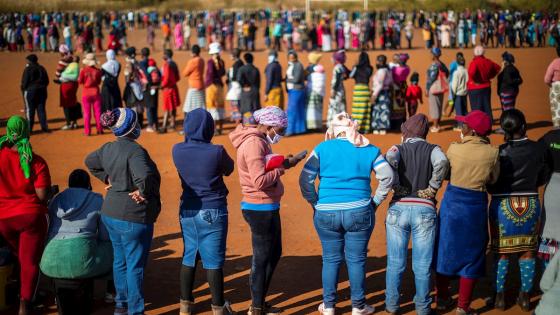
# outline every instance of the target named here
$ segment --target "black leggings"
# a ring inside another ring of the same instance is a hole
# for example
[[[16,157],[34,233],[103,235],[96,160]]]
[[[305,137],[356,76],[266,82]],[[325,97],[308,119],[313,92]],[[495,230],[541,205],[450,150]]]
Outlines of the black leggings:
[[[223,269],[207,269],[207,280],[209,284],[212,298],[212,305],[217,306],[222,306],[225,304],[224,297],[224,282]],[[193,294],[195,275],[196,270],[199,259],[198,255],[194,267],[182,265],[180,273],[180,285],[181,299],[184,300],[194,302],[194,298]]]
[[[252,306],[258,308],[264,308],[265,300],[270,284],[272,276],[282,254],[281,225],[279,211],[263,211],[243,210],[243,217],[251,228],[253,253],[250,281],[252,300]]]

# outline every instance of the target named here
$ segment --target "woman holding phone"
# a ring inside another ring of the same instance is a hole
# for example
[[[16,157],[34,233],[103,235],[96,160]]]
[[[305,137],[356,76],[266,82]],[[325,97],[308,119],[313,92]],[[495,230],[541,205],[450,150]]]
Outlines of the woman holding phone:
[[[229,136],[234,146],[237,150],[237,165],[243,197],[241,204],[243,216],[251,228],[253,253],[252,265],[250,277],[252,304],[249,309],[248,315],[275,314],[280,311],[264,303],[274,270],[279,262],[282,252],[280,210],[280,202],[284,192],[284,188],[280,178],[286,170],[294,166],[305,157],[305,151],[295,157],[289,156],[286,160],[281,156],[272,154],[271,145],[278,143],[286,131],[288,120],[286,113],[277,106],[269,106],[254,112],[254,122],[239,125]]]

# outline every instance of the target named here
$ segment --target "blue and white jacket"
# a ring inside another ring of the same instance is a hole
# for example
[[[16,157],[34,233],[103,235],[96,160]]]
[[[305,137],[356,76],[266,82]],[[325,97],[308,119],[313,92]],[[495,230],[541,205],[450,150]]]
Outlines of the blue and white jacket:
[[[345,138],[340,138],[320,143],[310,155],[303,169],[299,179],[300,187],[303,197],[318,210],[347,210],[365,207],[373,201],[377,207],[387,196],[393,183],[394,173],[391,167],[386,161],[381,153],[380,149],[372,145],[360,148],[356,147]],[[371,194],[371,174],[373,170],[379,183],[373,198]],[[318,176],[320,180],[319,189],[315,190],[315,181]]]

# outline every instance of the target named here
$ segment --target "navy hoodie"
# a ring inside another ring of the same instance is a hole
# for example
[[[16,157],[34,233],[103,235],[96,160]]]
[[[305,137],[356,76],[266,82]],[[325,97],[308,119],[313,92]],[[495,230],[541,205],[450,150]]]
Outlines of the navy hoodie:
[[[214,209],[227,207],[227,199],[228,191],[223,180],[223,176],[228,176],[233,172],[234,164],[232,159],[221,145],[215,145],[211,143],[214,132],[214,122],[210,114],[205,109],[195,109],[188,114],[184,124],[185,142],[174,145],[172,152],[174,162],[181,180],[183,190],[180,209],[186,210]]]

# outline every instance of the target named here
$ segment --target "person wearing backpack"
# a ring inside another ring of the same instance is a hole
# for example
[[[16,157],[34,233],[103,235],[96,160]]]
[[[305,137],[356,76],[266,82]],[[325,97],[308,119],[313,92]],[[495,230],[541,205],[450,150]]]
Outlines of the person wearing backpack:
[[[429,132],[436,133],[440,131],[440,122],[442,114],[443,96],[448,90],[448,83],[449,71],[443,62],[440,61],[441,53],[441,49],[437,47],[431,48],[432,62],[427,72],[426,96],[428,96],[429,104],[429,115],[432,121],[432,126]]]

